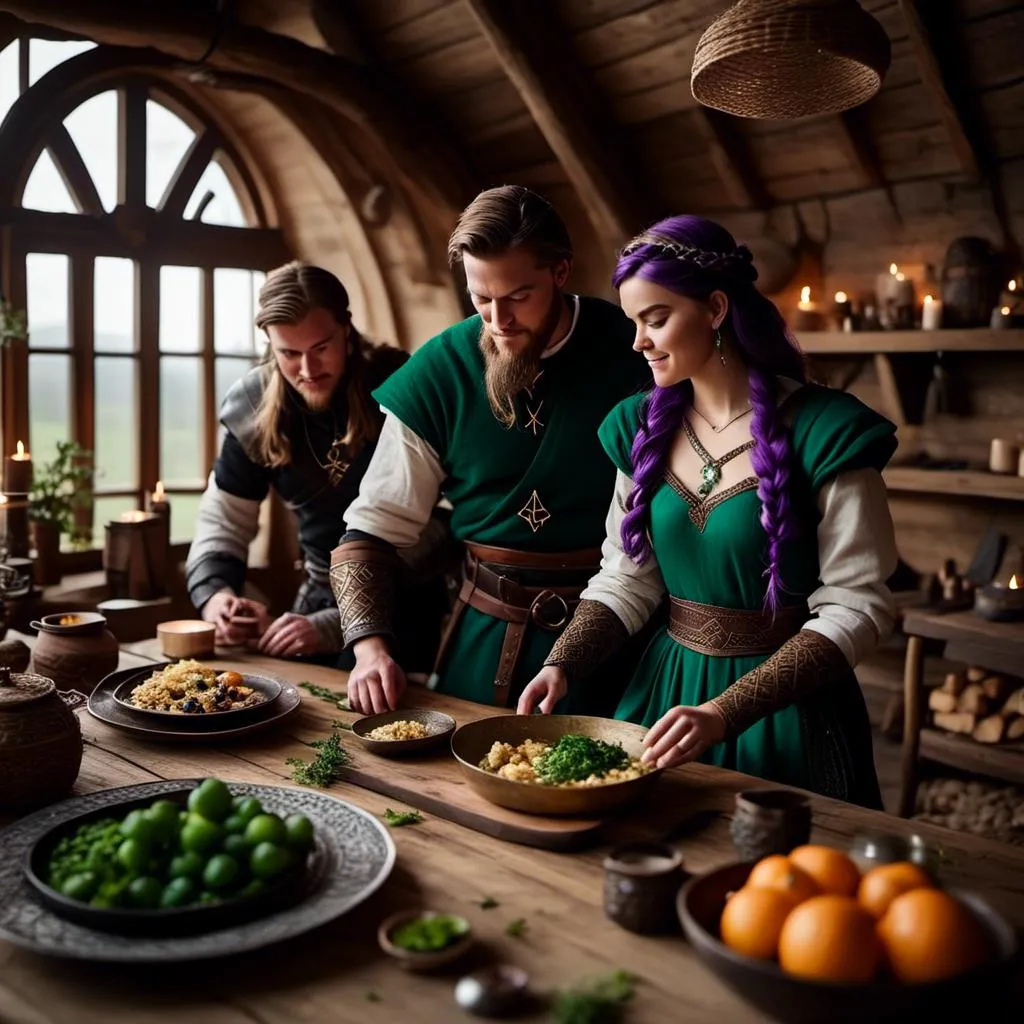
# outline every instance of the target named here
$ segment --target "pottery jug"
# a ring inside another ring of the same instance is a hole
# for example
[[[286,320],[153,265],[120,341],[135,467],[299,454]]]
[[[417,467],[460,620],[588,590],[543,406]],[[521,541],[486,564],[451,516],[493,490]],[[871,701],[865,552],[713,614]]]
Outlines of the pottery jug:
[[[59,694],[52,680],[35,674],[11,672],[9,668],[0,665],[0,808],[21,810],[41,806],[64,797],[77,779],[83,752],[83,742],[79,722],[72,709],[86,703],[86,696],[76,691]]]
[[[54,681],[58,690],[76,689],[89,694],[103,678],[117,668],[119,653],[118,641],[106,627],[106,617],[94,612],[72,612],[48,615],[30,625],[39,632],[33,651],[32,670]]]

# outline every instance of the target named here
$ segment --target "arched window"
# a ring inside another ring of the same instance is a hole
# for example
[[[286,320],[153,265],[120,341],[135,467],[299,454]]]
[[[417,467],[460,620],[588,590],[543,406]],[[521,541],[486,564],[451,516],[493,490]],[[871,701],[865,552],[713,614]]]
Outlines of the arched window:
[[[50,461],[58,440],[73,439],[94,453],[97,472],[93,540],[101,546],[104,524],[124,510],[137,507],[159,479],[173,502],[173,540],[191,538],[198,503],[220,439],[216,413],[227,389],[257,358],[263,347],[252,326],[255,298],[266,270],[290,258],[253,173],[231,141],[189,95],[147,68],[126,68],[121,53],[81,43],[18,38],[0,53],[0,290],[13,306],[27,311],[29,342],[4,350],[3,452],[23,439],[37,462]]]

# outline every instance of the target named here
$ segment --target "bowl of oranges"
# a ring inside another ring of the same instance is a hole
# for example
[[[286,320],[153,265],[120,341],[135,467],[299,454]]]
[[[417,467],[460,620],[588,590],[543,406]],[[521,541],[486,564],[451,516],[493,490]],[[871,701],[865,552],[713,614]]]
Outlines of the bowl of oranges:
[[[908,1016],[958,1007],[976,1009],[980,999],[997,1002],[1006,996],[1018,945],[1013,927],[976,894],[942,889],[925,869],[909,861],[881,864],[862,871],[845,852],[823,845],[809,844],[753,862],[734,863],[689,880],[678,893],[677,910],[688,940],[716,974],[748,1001],[776,1020],[788,1022],[908,1020]]]

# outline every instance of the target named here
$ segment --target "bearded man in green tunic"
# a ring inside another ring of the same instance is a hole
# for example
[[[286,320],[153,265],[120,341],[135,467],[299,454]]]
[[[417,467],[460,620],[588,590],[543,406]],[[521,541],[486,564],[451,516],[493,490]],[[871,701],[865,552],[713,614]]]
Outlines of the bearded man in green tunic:
[[[331,575],[345,639],[356,655],[347,690],[352,708],[368,714],[396,707],[407,681],[392,657],[395,550],[415,546],[439,496],[451,503],[451,534],[466,546],[461,585],[430,683],[438,690],[481,703],[513,705],[525,682],[537,672],[578,602],[580,590],[598,566],[606,503],[616,475],[597,438],[597,428],[612,407],[647,381],[645,362],[630,348],[633,327],[615,304],[565,292],[572,259],[571,241],[562,219],[546,200],[523,187],[509,186],[483,191],[464,211],[449,242],[449,260],[464,267],[470,297],[478,313],[427,342],[373,394],[385,415],[381,437],[357,497],[346,511],[347,531],[333,553]],[[561,701],[556,710],[610,715],[628,677],[626,656],[608,666],[577,699]]]
[[[751,253],[711,220],[691,216],[666,219],[624,248],[613,282],[636,327],[635,346],[649,363],[654,383],[648,394],[627,399],[607,416],[599,436],[617,472],[600,572],[591,580],[571,621],[517,706],[521,715],[588,687],[588,673],[645,623],[666,592],[670,598],[669,622],[649,643],[615,715],[647,726],[645,760],[668,766],[696,759],[869,806],[881,807],[868,715],[853,668],[894,625],[894,607],[886,581],[896,567],[897,555],[882,470],[896,448],[895,427],[853,396],[807,382],[803,359],[775,305],[756,290]]]

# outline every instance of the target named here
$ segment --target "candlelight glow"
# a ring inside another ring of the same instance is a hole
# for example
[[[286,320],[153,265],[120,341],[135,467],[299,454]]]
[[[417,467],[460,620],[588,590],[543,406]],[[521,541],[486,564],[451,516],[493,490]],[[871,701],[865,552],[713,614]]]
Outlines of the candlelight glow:
[[[30,459],[30,454],[25,451],[25,447],[23,442],[19,440],[16,445],[16,453],[11,457],[18,461],[26,461]]]
[[[142,522],[151,518],[151,514],[141,510],[125,511],[119,517],[121,522],[132,523]]]
[[[999,313],[1003,316],[1009,316],[1011,313],[1011,309],[1007,306],[1002,306]]]
[[[893,263],[890,266],[889,271],[891,275],[896,276],[898,272],[898,268],[897,264]]]
[[[903,272],[898,272],[895,276],[897,281],[902,282],[906,280],[905,276]]]
[[[7,503],[7,496],[4,494],[0,494],[0,505],[3,505]]]
[[[1009,588],[1014,590],[1019,589],[1020,585],[1017,578],[1016,574],[1013,574],[1009,582]]]
[[[843,291],[837,291],[834,297],[834,301],[839,304],[846,303],[848,300],[848,295]]]
[[[1017,284],[1016,280],[1010,280],[1008,283],[1008,290],[1012,292],[1016,290]]]
[[[925,304],[931,304],[934,300],[932,295],[928,294],[929,295],[925,295],[924,300],[923,300]]]
[[[159,479],[156,483],[153,498],[156,501],[165,501],[165,494],[162,482]]]

